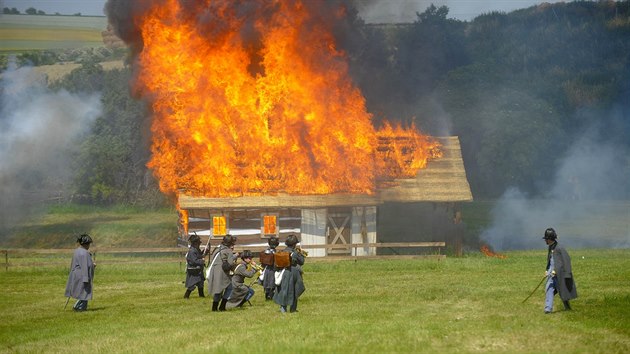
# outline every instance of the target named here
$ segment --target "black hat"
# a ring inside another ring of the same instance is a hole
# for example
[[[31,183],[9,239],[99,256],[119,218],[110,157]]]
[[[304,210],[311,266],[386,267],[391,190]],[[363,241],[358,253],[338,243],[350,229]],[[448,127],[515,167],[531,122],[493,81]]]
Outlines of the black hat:
[[[545,231],[543,238],[545,240],[555,240],[557,239],[557,235],[556,231],[552,228],[547,228]]]
[[[87,234],[82,234],[77,238],[77,242],[81,245],[84,245],[89,244],[93,242],[92,238]]]
[[[222,242],[223,245],[228,247],[232,246],[236,243],[237,239],[236,236],[235,236],[228,234],[223,237]]]
[[[241,259],[242,259],[251,258],[249,259],[253,258],[253,255],[251,251],[249,250],[244,250],[241,255]]]
[[[189,243],[191,244],[200,243],[201,241],[200,237],[196,234],[194,234],[189,237]]]
[[[297,237],[293,234],[292,234],[288,236],[285,242],[286,245],[290,247],[292,247],[296,245],[299,241]]]

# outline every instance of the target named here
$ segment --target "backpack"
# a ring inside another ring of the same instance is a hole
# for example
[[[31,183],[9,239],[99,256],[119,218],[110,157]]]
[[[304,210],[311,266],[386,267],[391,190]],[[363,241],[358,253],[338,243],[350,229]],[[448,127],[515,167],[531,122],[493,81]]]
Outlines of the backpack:
[[[291,253],[284,251],[281,251],[274,253],[274,261],[276,268],[287,268],[291,266]]]
[[[269,266],[273,266],[274,264],[274,255],[273,253],[269,253],[261,252],[260,255],[260,262],[262,265]]]

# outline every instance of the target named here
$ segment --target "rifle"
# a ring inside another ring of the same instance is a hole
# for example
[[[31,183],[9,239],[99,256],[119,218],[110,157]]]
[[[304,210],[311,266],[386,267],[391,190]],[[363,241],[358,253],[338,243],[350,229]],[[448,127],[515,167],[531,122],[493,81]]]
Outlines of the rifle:
[[[212,237],[209,234],[207,242],[204,248],[204,254],[210,255],[210,242]],[[195,234],[196,236],[196,232],[194,232]]]

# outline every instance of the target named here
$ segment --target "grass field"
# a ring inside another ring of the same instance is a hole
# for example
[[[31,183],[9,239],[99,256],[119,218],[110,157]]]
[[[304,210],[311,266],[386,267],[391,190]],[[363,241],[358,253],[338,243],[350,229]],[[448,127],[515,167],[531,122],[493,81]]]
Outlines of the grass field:
[[[0,271],[0,312],[0,352],[98,352],[333,353],[433,352],[608,353],[630,353],[630,250],[571,250],[579,298],[572,302],[574,311],[557,311],[546,316],[542,310],[543,293],[541,289],[526,303],[521,303],[541,279],[545,262],[545,250],[536,251],[509,252],[507,259],[486,258],[477,254],[459,258],[338,261],[316,261],[308,259],[304,268],[307,291],[300,299],[298,314],[280,314],[276,305],[261,299],[261,287],[254,285],[257,293],[252,300],[253,306],[221,313],[210,312],[211,299],[193,296],[190,300],[183,300],[183,266],[176,262],[166,263],[157,258],[133,258],[134,263],[120,264],[120,258],[99,256],[95,279],[95,298],[85,314],[62,308],[66,300],[63,296],[68,269],[64,266],[24,267]]]
[[[98,246],[106,248],[115,247],[176,247],[177,227],[177,214],[174,208],[167,208],[156,210],[150,210],[121,206],[109,207],[83,206],[71,205],[55,205],[41,212],[31,215],[22,223],[7,231],[5,237],[0,239],[0,246],[11,248],[74,248],[76,238],[72,237],[84,233],[88,233],[94,236]]]
[[[104,46],[101,33],[107,26],[107,21],[105,17],[65,16],[39,16],[17,15],[3,15],[0,24],[0,53],[20,52],[32,50],[48,50],[68,48],[97,47]]]

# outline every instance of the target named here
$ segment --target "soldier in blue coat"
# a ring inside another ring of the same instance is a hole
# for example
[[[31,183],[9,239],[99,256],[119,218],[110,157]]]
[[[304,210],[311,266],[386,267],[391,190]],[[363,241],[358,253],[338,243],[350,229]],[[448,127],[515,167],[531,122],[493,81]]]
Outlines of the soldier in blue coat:
[[[196,287],[198,291],[199,297],[205,297],[204,292],[204,283],[205,279],[203,270],[205,263],[205,258],[206,252],[200,250],[201,241],[198,235],[195,234],[189,237],[190,247],[186,255],[187,266],[186,271],[186,279],[185,286],[187,289],[184,295],[184,299],[188,299],[190,295],[195,288]]]
[[[544,312],[547,314],[552,312],[555,293],[559,294],[564,306],[565,310],[571,310],[570,300],[577,298],[577,293],[575,283],[573,277],[570,257],[567,251],[562,247],[558,245],[556,231],[552,228],[545,229],[544,238],[548,246],[547,265],[545,275],[548,277],[545,288],[545,303]]]
[[[96,265],[93,261],[90,252],[88,251],[92,242],[92,238],[88,234],[83,234],[76,239],[80,246],[75,249],[71,263],[69,276],[66,287],[65,296],[69,298],[71,297],[78,300],[73,307],[74,311],[83,311],[87,310],[88,300],[92,300],[94,270]]]

